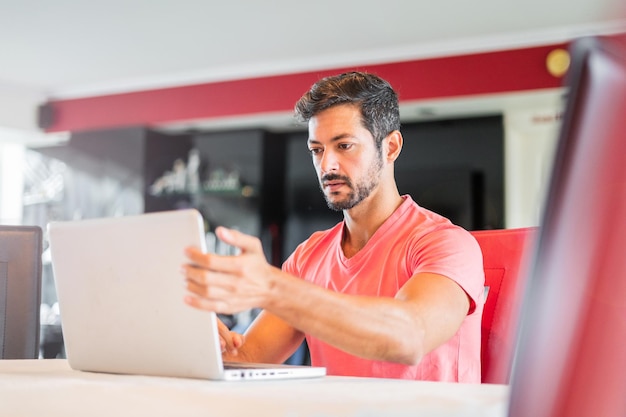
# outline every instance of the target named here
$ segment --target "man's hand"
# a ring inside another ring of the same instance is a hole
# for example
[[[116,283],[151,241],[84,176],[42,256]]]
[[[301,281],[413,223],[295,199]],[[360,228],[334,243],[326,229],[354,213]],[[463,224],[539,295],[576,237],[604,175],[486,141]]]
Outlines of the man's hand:
[[[190,262],[182,266],[182,271],[186,280],[186,285],[190,294],[185,297],[185,302],[196,308],[226,314],[232,314],[257,307],[263,307],[271,288],[271,274],[273,267],[267,262],[259,239],[234,230],[218,227],[216,231],[217,236],[225,243],[239,248],[241,253],[234,256],[222,256],[210,253],[203,253],[197,248],[191,247],[185,248],[185,253]]]
[[[228,328],[221,320],[217,319],[218,330],[220,337],[220,344],[222,353],[234,356],[238,355],[238,350],[243,344],[244,340],[243,336],[237,333],[230,331]]]

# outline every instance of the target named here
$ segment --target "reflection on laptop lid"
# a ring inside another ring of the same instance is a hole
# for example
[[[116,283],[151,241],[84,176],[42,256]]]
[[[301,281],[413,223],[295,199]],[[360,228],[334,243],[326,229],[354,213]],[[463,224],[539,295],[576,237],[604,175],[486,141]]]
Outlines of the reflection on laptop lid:
[[[304,366],[268,365],[273,369],[265,369],[254,363],[250,369],[225,370],[223,365],[215,314],[194,309],[183,303],[185,289],[179,266],[186,262],[182,248],[192,245],[205,249],[203,218],[196,210],[188,209],[123,217],[49,223],[48,227],[53,268],[59,301],[66,352],[69,364],[73,369],[99,372],[198,378],[215,380],[253,378],[308,377],[325,375],[325,368]]]

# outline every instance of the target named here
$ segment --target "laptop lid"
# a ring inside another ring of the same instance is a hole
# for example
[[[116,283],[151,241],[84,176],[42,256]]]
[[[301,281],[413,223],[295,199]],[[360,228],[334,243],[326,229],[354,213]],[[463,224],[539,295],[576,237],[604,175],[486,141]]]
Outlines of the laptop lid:
[[[525,291],[521,325],[511,384],[510,417],[527,417],[624,416],[626,411],[626,310],[624,302],[626,291],[626,220],[626,162],[626,37],[622,36],[621,41],[617,38],[581,38],[571,45],[572,62],[568,79],[569,95],[562,126],[550,187]]]
[[[187,261],[183,253],[184,246],[193,245],[205,250],[203,217],[195,209],[188,209],[123,217],[49,223],[48,228],[53,269],[57,290],[67,357],[71,367],[78,370],[115,373],[217,379],[298,376],[297,372],[311,372],[310,367],[299,367],[271,375],[258,370],[247,372],[240,369],[224,372],[215,314],[191,308],[183,302],[185,289],[180,266]]]
[[[12,226],[0,225],[0,359],[35,359],[39,357],[40,311],[41,295],[42,261],[42,231],[40,227],[18,225]]]
[[[184,286],[179,270],[184,261],[183,248],[190,244],[204,249],[202,217],[196,211],[186,210],[124,217],[49,223],[48,228],[53,269],[59,302],[66,353],[71,368],[81,370],[106,372],[205,378],[219,378],[222,371],[216,358],[220,352],[219,345],[211,333],[216,318],[214,314],[195,311],[183,303]]]

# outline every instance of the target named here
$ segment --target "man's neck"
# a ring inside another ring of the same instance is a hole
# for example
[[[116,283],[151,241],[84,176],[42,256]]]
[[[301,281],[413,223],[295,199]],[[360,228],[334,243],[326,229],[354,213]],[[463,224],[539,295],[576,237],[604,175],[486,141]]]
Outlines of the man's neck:
[[[344,228],[342,242],[342,247],[345,257],[350,258],[363,248],[378,229],[393,213],[404,201],[394,186],[394,192],[388,192],[383,195],[375,195],[369,197],[353,208],[344,211]]]

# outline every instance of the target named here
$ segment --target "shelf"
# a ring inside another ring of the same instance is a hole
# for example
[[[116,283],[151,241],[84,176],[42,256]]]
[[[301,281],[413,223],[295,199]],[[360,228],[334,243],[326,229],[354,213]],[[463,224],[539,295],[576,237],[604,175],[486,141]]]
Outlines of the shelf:
[[[257,196],[256,189],[250,186],[245,186],[235,189],[225,189],[203,190],[195,192],[170,192],[159,194],[150,194],[150,196],[158,198],[169,198],[184,197],[199,196],[197,197],[206,196],[234,198],[253,198]]]

